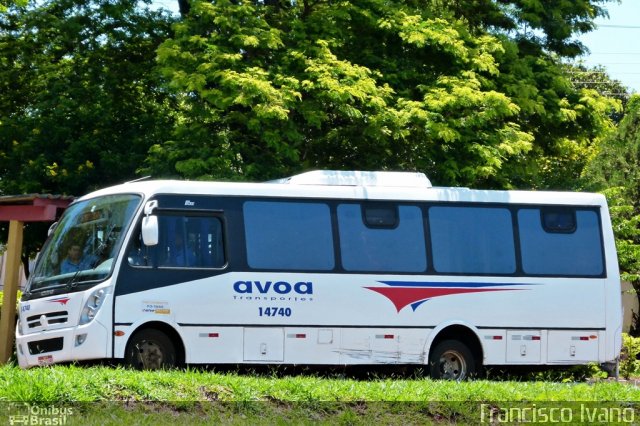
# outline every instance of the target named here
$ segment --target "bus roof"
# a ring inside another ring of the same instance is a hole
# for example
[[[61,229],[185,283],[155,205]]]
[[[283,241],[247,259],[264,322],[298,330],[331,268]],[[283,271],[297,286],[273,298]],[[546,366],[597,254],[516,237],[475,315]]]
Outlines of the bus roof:
[[[209,181],[151,180],[136,181],[102,189],[83,196],[80,200],[103,195],[122,193],[140,193],[147,199],[157,194],[279,197],[341,199],[355,199],[417,201],[473,202],[496,203],[578,205],[602,206],[607,204],[603,194],[580,192],[552,191],[492,190],[483,190],[455,187],[433,187],[423,173],[397,172],[358,172],[316,171],[264,183],[248,183]]]

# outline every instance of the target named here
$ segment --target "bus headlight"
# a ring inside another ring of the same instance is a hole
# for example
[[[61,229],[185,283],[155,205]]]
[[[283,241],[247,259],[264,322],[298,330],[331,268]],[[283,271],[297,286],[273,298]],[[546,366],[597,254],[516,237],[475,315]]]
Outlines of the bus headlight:
[[[82,311],[80,319],[79,325],[83,325],[88,323],[92,321],[99,310],[106,296],[106,293],[104,289],[98,289],[91,294],[88,299]]]

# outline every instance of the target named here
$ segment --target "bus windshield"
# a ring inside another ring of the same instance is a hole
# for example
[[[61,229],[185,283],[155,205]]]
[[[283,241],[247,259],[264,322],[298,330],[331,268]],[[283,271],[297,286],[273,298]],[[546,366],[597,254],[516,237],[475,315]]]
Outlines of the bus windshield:
[[[67,292],[80,285],[83,289],[96,284],[110,275],[114,258],[118,252],[127,229],[141,200],[141,196],[129,194],[118,194],[88,199],[71,205],[67,210],[53,231],[47,243],[40,254],[36,267],[30,279],[26,292],[34,294],[63,287]]]

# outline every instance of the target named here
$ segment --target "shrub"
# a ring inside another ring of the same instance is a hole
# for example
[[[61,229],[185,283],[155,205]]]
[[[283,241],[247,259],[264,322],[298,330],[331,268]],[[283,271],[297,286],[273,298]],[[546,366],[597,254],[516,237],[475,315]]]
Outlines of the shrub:
[[[640,338],[630,336],[629,334],[623,333],[623,345],[620,362],[620,373],[623,377],[628,379],[632,376],[636,376],[640,375]]]

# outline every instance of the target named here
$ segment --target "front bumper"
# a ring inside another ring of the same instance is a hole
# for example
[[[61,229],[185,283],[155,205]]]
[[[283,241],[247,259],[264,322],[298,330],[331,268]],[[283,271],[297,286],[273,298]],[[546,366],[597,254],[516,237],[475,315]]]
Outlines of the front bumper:
[[[18,363],[21,368],[46,365],[62,362],[81,360],[102,359],[108,357],[108,346],[109,342],[107,329],[96,320],[83,326],[51,330],[22,335],[16,329],[16,342]]]

